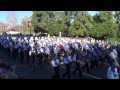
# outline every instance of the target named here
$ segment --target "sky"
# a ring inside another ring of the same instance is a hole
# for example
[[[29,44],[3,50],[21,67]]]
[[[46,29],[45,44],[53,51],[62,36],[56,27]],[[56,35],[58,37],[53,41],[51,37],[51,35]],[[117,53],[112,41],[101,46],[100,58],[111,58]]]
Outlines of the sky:
[[[26,17],[24,16],[31,17],[32,15],[32,11],[15,11],[18,19],[18,24],[21,24],[22,18]],[[0,11],[0,22],[6,22],[7,12],[8,11]]]
[[[32,15],[32,11],[16,11],[16,14],[18,19],[18,23],[16,24],[21,24],[22,18],[26,17],[24,16],[31,17]],[[0,22],[4,22],[5,23],[6,22],[7,12],[8,11],[0,11]],[[92,16],[96,14],[96,12],[94,11],[88,11]]]
[[[89,11],[87,12],[93,16],[97,13],[99,12],[96,11]]]

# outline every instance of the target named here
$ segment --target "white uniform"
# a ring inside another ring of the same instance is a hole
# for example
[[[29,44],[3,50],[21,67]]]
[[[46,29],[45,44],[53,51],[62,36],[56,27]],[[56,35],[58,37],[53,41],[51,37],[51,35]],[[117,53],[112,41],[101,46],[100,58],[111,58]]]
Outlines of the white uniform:
[[[117,59],[116,54],[115,56],[114,52],[111,52],[109,56],[111,57],[111,60],[112,58],[115,62],[115,66],[119,67],[119,65],[116,59]]]
[[[74,54],[73,57],[73,61],[76,61],[76,54]]]
[[[78,49],[78,46],[75,42],[75,49]]]
[[[40,52],[43,53],[44,53],[44,49],[42,48],[40,48]]]
[[[57,52],[57,47],[55,47],[54,50],[54,54],[57,55],[58,51]]]
[[[116,49],[113,49],[113,52],[116,56],[116,58],[118,54],[117,53]]]
[[[65,56],[64,59],[64,63],[67,64],[71,61],[69,57],[70,56]]]
[[[69,51],[69,47],[66,43],[66,45],[64,45],[65,51]]]
[[[52,66],[55,67],[57,67],[59,64],[59,59],[54,60],[53,58],[52,62]]]
[[[72,61],[72,56],[68,56],[68,57],[70,61],[71,63]]]

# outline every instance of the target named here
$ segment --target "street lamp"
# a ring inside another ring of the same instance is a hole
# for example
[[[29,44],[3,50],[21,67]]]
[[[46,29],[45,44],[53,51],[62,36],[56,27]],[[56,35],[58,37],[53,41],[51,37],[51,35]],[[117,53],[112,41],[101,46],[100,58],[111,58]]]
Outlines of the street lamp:
[[[30,36],[31,34],[31,28],[32,26],[31,21],[32,20],[28,21],[28,27],[30,27]]]
[[[5,26],[2,26],[3,31],[4,33],[5,27]]]
[[[19,32],[23,34],[23,28],[21,25],[21,30],[22,32]]]

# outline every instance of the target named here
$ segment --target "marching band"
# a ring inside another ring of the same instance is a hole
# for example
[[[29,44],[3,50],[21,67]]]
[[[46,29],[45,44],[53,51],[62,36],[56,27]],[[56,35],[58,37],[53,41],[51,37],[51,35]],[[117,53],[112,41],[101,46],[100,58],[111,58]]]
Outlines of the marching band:
[[[71,66],[73,62],[75,62],[76,68],[73,73],[75,73],[78,69],[80,78],[82,75],[82,69],[85,69],[83,68],[87,67],[87,72],[90,72],[90,69],[92,69],[96,67],[99,67],[99,62],[101,63],[101,67],[102,66],[106,59],[108,59],[107,60],[109,64],[114,61],[116,67],[119,67],[118,60],[120,57],[120,45],[115,46],[114,44],[108,44],[107,42],[100,40],[96,40],[93,38],[77,38],[61,37],[57,37],[53,36],[47,37],[29,36],[15,35],[16,36],[8,35],[0,35],[0,50],[6,52],[6,54],[12,57],[15,59],[18,57],[20,57],[20,61],[23,65],[25,63],[23,62],[29,63],[31,59],[32,64],[32,68],[35,72],[36,70],[36,62],[38,62],[37,64],[41,65],[41,70],[43,67],[43,62],[48,64],[51,62],[55,72],[55,76],[51,77],[53,78],[58,77],[56,78],[60,78],[59,72],[60,66],[60,65],[65,64],[66,68],[66,72],[63,75],[63,77],[67,75],[68,75],[69,80],[71,77]],[[85,64],[81,68],[81,62],[83,62],[84,60]],[[107,71],[110,71],[110,67],[109,70]],[[90,62],[90,67],[89,65]]]

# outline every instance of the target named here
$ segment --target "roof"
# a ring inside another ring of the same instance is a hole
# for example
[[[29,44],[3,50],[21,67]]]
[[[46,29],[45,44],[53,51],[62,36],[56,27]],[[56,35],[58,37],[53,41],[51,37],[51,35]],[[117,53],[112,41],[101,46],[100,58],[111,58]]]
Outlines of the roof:
[[[19,32],[15,31],[8,31],[5,33],[10,34],[19,34]]]

